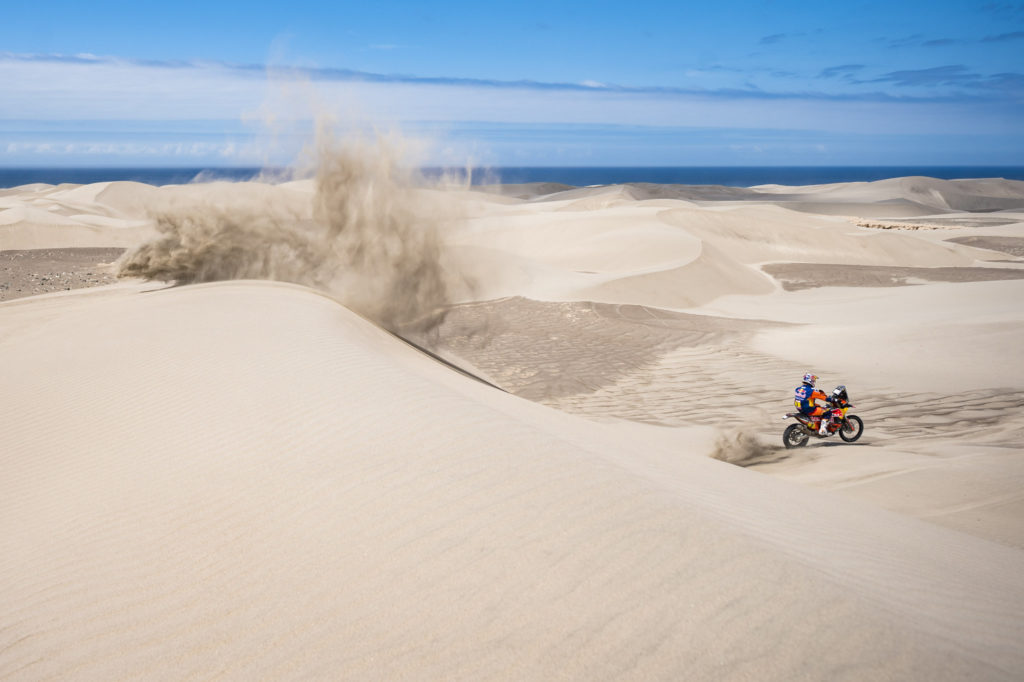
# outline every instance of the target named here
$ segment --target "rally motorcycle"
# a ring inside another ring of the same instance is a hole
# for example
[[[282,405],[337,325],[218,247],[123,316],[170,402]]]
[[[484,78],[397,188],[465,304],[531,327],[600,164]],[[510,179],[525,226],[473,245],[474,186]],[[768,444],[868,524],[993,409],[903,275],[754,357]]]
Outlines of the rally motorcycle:
[[[863,422],[858,416],[846,413],[854,406],[849,401],[846,387],[841,385],[835,388],[828,399],[830,409],[818,417],[813,417],[797,412],[787,413],[782,419],[795,418],[798,423],[788,425],[783,434],[783,442],[786,448],[791,448],[805,446],[811,438],[828,438],[837,433],[842,440],[849,443],[857,441],[863,433]],[[820,419],[828,419],[827,435],[819,435]]]

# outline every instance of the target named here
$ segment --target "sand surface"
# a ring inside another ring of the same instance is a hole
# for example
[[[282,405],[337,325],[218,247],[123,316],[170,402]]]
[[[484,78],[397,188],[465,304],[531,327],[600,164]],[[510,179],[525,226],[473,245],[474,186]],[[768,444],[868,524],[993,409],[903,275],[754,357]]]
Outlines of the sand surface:
[[[0,193],[0,679],[314,679],[1017,680],[1024,671],[1024,182],[916,178],[810,187],[561,186],[412,190],[348,173],[344,182],[222,183],[156,188],[134,183],[21,187]],[[787,451],[780,441],[793,390],[805,370],[820,374],[823,388],[845,383],[866,432],[854,445],[830,439]],[[116,267],[135,275],[113,282]]]

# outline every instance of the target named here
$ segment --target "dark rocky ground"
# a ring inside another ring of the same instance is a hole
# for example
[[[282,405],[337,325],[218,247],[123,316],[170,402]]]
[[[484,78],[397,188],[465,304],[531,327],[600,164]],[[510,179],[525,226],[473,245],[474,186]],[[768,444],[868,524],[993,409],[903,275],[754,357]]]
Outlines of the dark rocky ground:
[[[124,248],[62,248],[0,251],[0,302],[45,293],[111,284],[117,280],[114,261],[122,255]]]

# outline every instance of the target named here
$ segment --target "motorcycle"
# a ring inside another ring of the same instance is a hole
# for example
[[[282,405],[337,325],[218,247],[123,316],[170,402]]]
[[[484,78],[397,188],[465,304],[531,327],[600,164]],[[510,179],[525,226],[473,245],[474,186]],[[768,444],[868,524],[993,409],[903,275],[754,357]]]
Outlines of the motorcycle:
[[[842,385],[836,387],[828,398],[830,409],[819,417],[812,417],[799,412],[789,412],[782,419],[795,418],[798,423],[788,425],[783,434],[783,442],[786,448],[804,447],[812,436],[818,438],[828,438],[837,433],[843,441],[850,443],[857,441],[862,435],[864,426],[861,417],[847,413],[853,406],[849,401],[846,387]],[[825,436],[819,433],[821,419],[830,419]]]

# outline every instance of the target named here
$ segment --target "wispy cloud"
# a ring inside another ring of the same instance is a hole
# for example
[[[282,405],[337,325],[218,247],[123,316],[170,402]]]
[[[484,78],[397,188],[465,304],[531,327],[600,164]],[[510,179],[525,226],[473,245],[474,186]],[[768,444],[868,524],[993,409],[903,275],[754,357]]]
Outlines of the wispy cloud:
[[[977,87],[1003,92],[1015,94],[1024,101],[1024,74],[1020,73],[1000,73],[992,76],[979,82]]]
[[[23,164],[57,153],[59,143],[62,158],[96,157],[111,163],[135,156],[153,158],[225,159],[219,163],[250,163],[266,148],[287,162],[308,139],[312,119],[321,114],[336,115],[346,127],[350,110],[359,107],[350,124],[407,128],[409,121],[435,125],[441,137],[457,133],[467,120],[508,130],[507,126],[540,126],[541,132],[560,125],[558,139],[527,131],[504,144],[497,133],[481,133],[480,148],[468,134],[461,135],[451,154],[472,148],[477,159],[500,153],[505,164],[520,149],[531,149],[530,158],[551,160],[545,147],[562,145],[572,130],[605,125],[588,149],[595,150],[626,129],[773,129],[845,135],[956,135],[966,129],[1019,137],[1019,101],[1005,94],[1021,87],[1021,74],[1003,73],[983,79],[959,64],[936,72],[893,71],[880,76],[874,86],[845,79],[829,82],[868,93],[775,92],[744,88],[625,87],[593,81],[570,83],[439,78],[367,73],[340,69],[294,69],[246,64],[159,62],[77,55],[0,56],[0,79],[5,89],[0,104],[0,150],[13,143]],[[970,83],[971,95],[935,97],[906,85],[949,81]],[[648,139],[647,161],[667,164],[676,131]],[[825,77],[860,76],[870,69],[859,64],[841,64],[824,70]],[[910,95],[898,96],[878,91],[885,88],[906,89]],[[630,144],[616,152],[628,159]],[[573,164],[588,161],[572,156]]]
[[[57,53],[25,54],[6,52],[0,51],[0,60],[41,63],[76,64],[128,64],[140,66],[169,69],[191,68],[218,63],[214,62],[175,60],[160,60],[103,56],[88,53],[66,54]],[[240,68],[245,68],[241,65],[236,65]]]
[[[1006,96],[1019,100],[1024,98],[1024,74],[1009,72],[990,75],[985,75],[972,71],[963,65],[947,65],[925,69],[894,71],[873,79],[859,81],[866,83],[890,83],[897,87],[948,87],[952,86]]]
[[[914,34],[914,35],[895,38],[884,37],[876,39],[876,42],[890,49],[896,49],[920,45],[926,38],[921,34]]]
[[[833,78],[841,76],[847,76],[865,69],[865,65],[859,64],[845,64],[824,68],[819,74],[818,78]]]
[[[745,165],[755,161],[763,165],[877,164],[877,149],[885,149],[888,159],[896,155],[906,164],[929,164],[1014,163],[1024,139],[1020,133],[1012,135],[927,133],[908,135],[879,130],[851,133],[757,127],[656,126],[452,121],[443,128],[432,122],[411,122],[406,131],[426,135],[447,133],[445,148],[424,162],[433,165],[463,165],[471,157],[475,165],[515,166],[520,165]],[[183,136],[150,135],[145,139],[126,139],[67,133],[48,138],[8,140],[0,119],[0,150],[6,162],[27,166],[70,166],[119,165],[199,167],[287,165],[295,156],[266,156],[266,147],[255,137],[215,142]],[[994,148],[999,152],[979,158],[979,148]]]
[[[878,42],[890,49],[897,49],[917,47],[934,48],[946,47],[959,44],[964,44],[977,41],[942,36],[940,37],[929,37],[922,34],[914,34],[914,35],[896,38],[881,38]]]
[[[1017,21],[1024,22],[1024,2],[988,2],[981,5],[980,11],[993,15],[1002,20],[1007,21]]]
[[[897,38],[881,38],[875,41],[890,49],[898,49],[912,47],[939,48],[957,45],[984,44],[1011,42],[1024,40],[1024,31],[1015,31],[1005,33],[990,35],[979,38],[928,37],[922,34],[918,34]]]
[[[698,97],[728,100],[814,100],[844,102],[931,101],[949,101],[950,95],[942,93],[921,93],[914,95],[899,95],[878,91],[823,92],[803,88],[790,90],[766,88],[747,78],[741,87],[683,87],[672,85],[626,86],[589,79],[579,82],[553,82],[524,79],[515,81],[491,79],[448,77],[432,77],[403,74],[386,74],[331,67],[308,67],[272,66],[208,61],[148,60],[79,54],[16,54],[0,52],[0,66],[5,62],[108,67],[130,71],[134,69],[153,69],[177,72],[190,72],[210,78],[231,78],[233,73],[246,78],[263,78],[267,73],[318,83],[350,83],[448,87],[475,89],[578,93],[606,93],[610,95],[686,98]],[[844,64],[823,69],[817,77],[827,79],[845,75],[847,82],[857,84],[891,84],[896,87],[916,86],[921,87],[979,83],[990,77],[970,72],[964,65],[949,65],[917,70],[894,71],[872,78],[854,79],[853,74],[862,73],[867,67],[860,64]],[[796,72],[773,69],[754,69],[747,72],[726,67],[709,67],[715,70],[750,76],[760,73],[784,80],[799,77]],[[1001,78],[1008,84],[1013,79]],[[4,109],[0,103],[0,116]]]
[[[217,143],[191,142],[140,143],[130,142],[75,142],[63,143],[41,142],[9,142],[4,147],[5,153],[13,155],[105,156],[128,157],[221,157],[226,158],[239,156],[239,146],[233,142]]]
[[[988,36],[982,39],[982,42],[989,43],[1010,42],[1024,40],[1024,30]]]
[[[977,74],[970,72],[965,65],[947,65],[923,69],[894,71],[864,82],[880,83],[886,82],[903,87],[910,86],[914,87],[943,85],[960,85],[976,81],[981,77]]]
[[[402,74],[387,74],[332,67],[293,67],[282,65],[272,66],[208,61],[150,60],[89,55],[29,54],[0,53],[0,62],[42,63],[103,66],[123,68],[132,67],[173,70],[191,69],[198,73],[240,73],[251,75],[271,72],[315,82],[338,82],[416,85],[519,90],[579,92],[602,92],[634,95],[723,97],[729,99],[745,97],[759,99],[802,99],[818,97],[825,99],[842,99],[842,96],[823,93],[764,91],[753,86],[746,88],[687,88],[675,86],[627,86],[590,80],[579,82],[554,82],[525,79],[512,81],[507,80],[453,77],[430,77]],[[771,75],[792,77],[793,73],[774,70]]]

